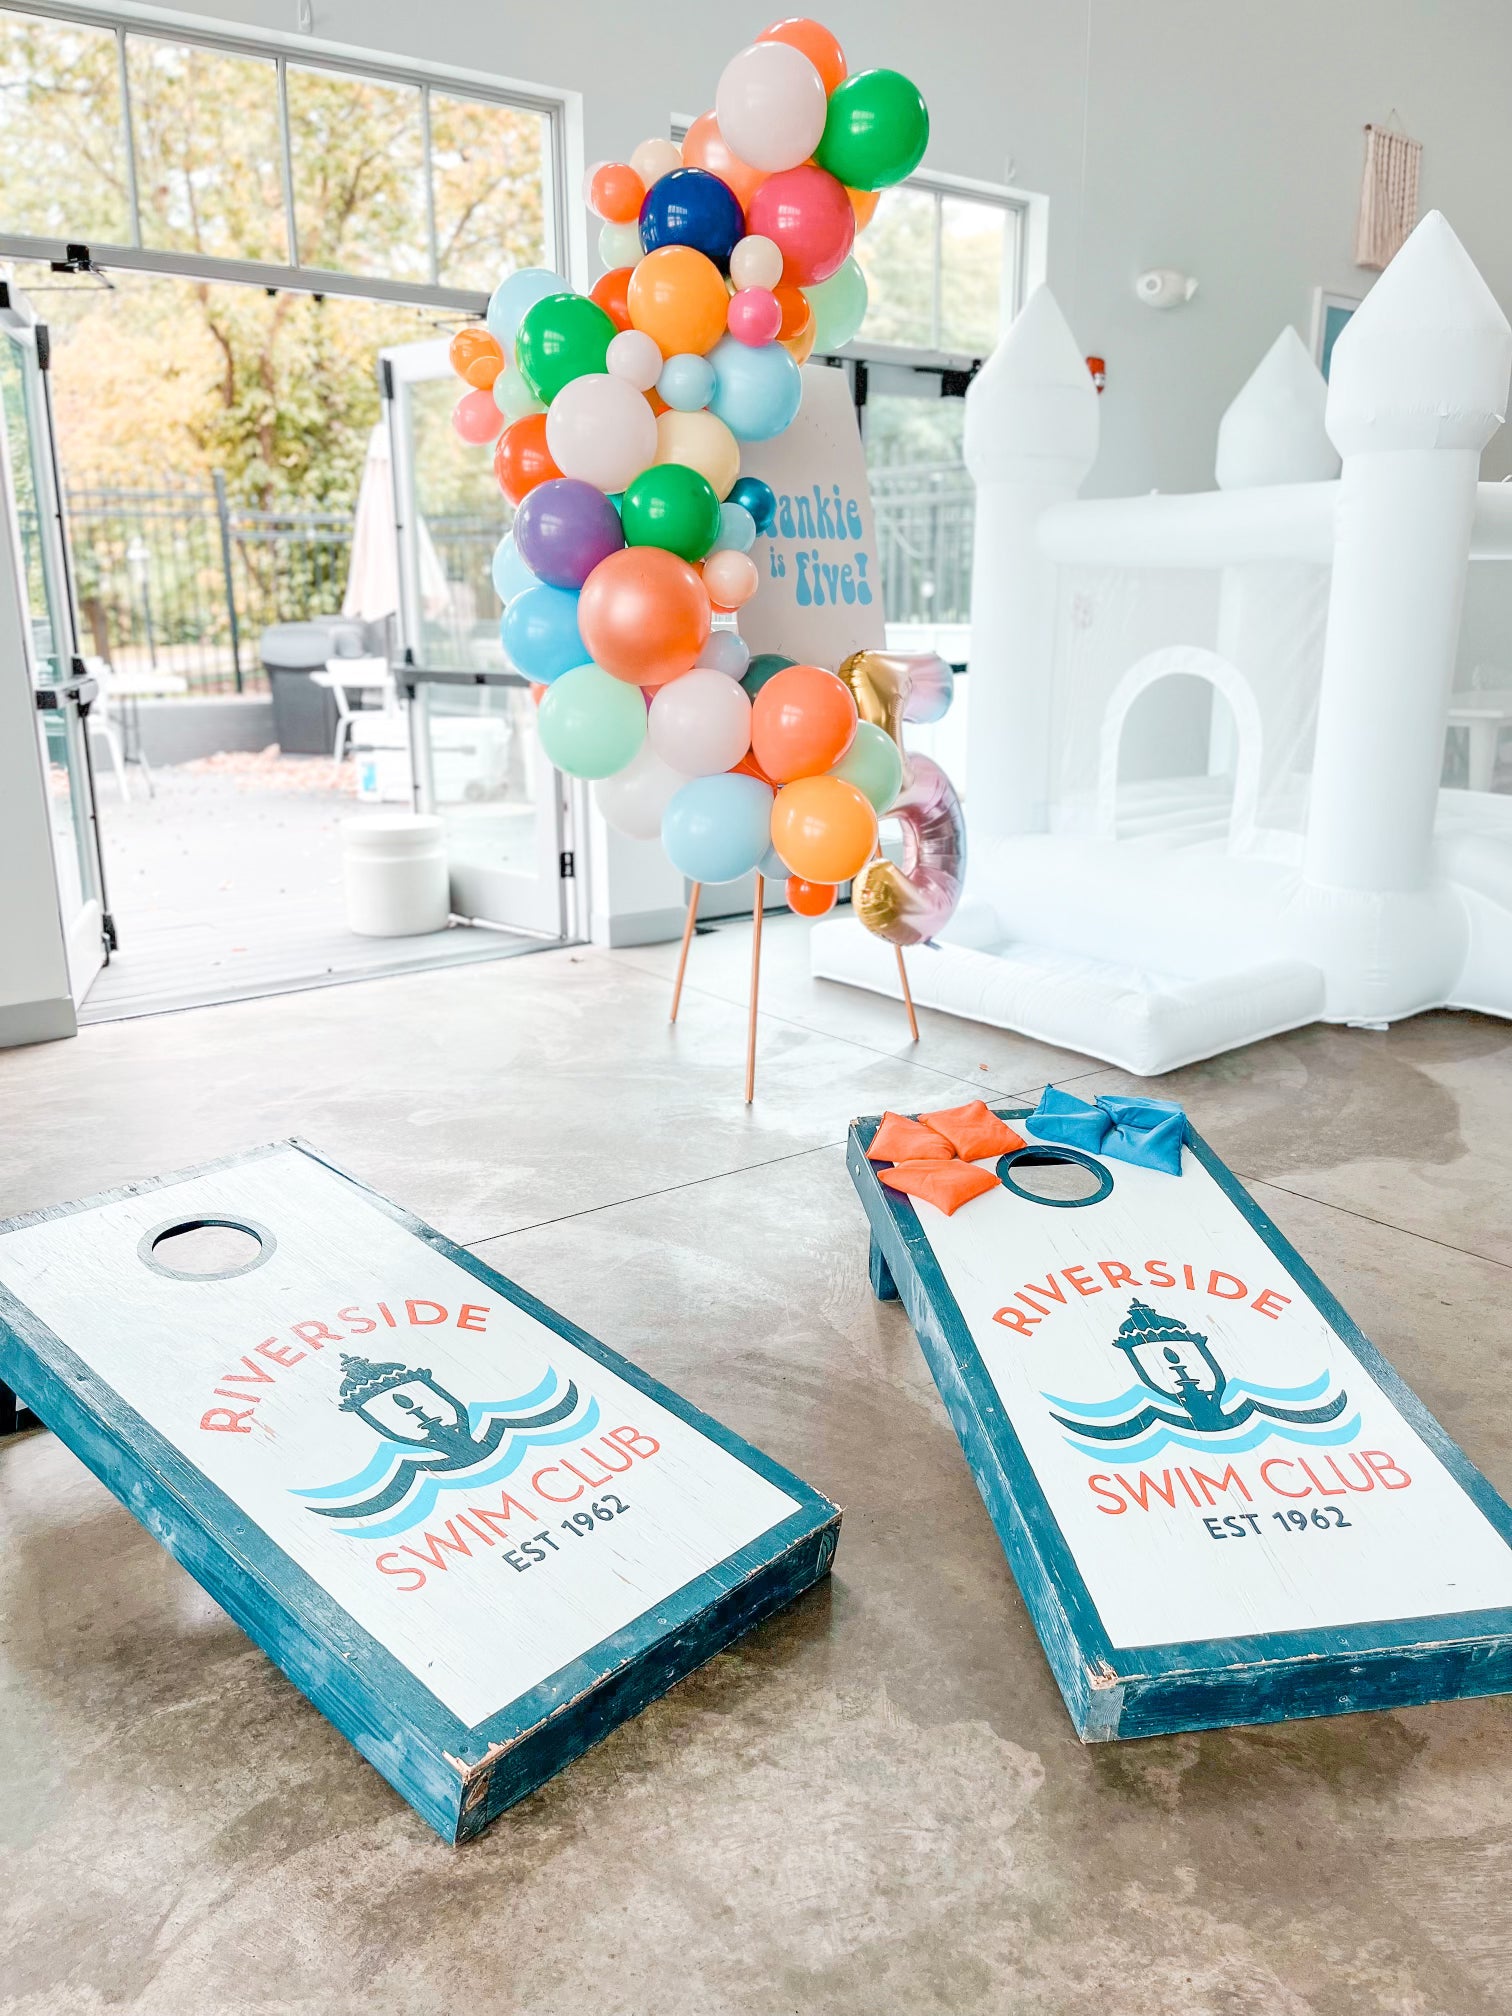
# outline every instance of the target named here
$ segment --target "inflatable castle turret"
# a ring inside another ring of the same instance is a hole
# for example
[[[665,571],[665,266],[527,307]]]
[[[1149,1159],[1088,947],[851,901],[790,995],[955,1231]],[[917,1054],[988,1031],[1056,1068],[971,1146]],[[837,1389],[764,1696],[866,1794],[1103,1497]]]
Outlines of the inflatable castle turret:
[[[1222,419],[1212,492],[1078,501],[1075,493],[1096,456],[1098,411],[1080,348],[1047,289],[1036,292],[967,394],[966,461],[977,486],[965,813],[972,846],[965,901],[955,920],[909,968],[915,998],[1150,1074],[1318,1019],[1380,1026],[1438,1005],[1473,1007],[1512,1018],[1512,797],[1440,786],[1468,565],[1512,563],[1512,491],[1479,480],[1480,453],[1504,420],[1512,368],[1512,328],[1445,219],[1433,212],[1418,226],[1334,345],[1328,390],[1293,331],[1282,331]],[[1128,712],[1148,689],[1172,677],[1213,688],[1206,773],[1143,784],[1120,770]],[[889,949],[842,920],[818,926],[811,941],[815,972],[890,993],[898,987]],[[1070,569],[1103,570],[1120,592],[1072,595]],[[1204,573],[1217,579],[1207,601],[1190,593]]]

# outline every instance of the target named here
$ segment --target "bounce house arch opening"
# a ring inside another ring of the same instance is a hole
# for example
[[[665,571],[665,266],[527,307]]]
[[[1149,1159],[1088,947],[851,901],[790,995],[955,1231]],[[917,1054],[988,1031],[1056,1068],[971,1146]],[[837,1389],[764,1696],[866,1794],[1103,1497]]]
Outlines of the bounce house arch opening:
[[[1120,838],[1120,767],[1130,715],[1152,690],[1171,680],[1200,680],[1211,687],[1214,710],[1223,705],[1227,712],[1226,733],[1212,737],[1212,747],[1224,747],[1231,752],[1232,796],[1227,825],[1229,851],[1240,851],[1254,839],[1259,799],[1263,734],[1261,712],[1253,689],[1239,669],[1213,651],[1191,646],[1175,646],[1151,652],[1131,666],[1116,685],[1105,710],[1099,741],[1096,830],[1100,838]],[[1189,818],[1206,827],[1216,798],[1210,789],[1194,793]]]

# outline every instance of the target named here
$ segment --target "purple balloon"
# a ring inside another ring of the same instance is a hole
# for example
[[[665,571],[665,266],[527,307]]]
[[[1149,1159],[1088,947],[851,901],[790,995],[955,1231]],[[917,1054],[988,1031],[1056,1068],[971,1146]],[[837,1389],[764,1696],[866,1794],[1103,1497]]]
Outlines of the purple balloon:
[[[560,478],[540,483],[525,496],[517,511],[513,528],[516,548],[522,560],[541,581],[555,588],[578,590],[600,562],[626,544],[618,512],[605,494],[594,486],[578,479]]]

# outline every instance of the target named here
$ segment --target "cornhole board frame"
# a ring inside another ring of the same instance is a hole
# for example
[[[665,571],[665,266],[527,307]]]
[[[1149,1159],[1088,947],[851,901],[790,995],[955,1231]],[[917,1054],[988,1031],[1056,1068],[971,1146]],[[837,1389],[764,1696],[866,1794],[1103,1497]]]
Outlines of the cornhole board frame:
[[[830,1573],[842,1513],[821,1493],[467,1251],[353,1177],[301,1139],[293,1138],[0,1223],[0,1241],[8,1233],[159,1191],[170,1209],[175,1186],[294,1150],[330,1172],[377,1211],[692,1429],[795,1502],[796,1510],[483,1721],[470,1727],[262,1530],[260,1526],[0,1282],[0,1377],[106,1486],[445,1841],[465,1841],[679,1681]]]
[[[879,1116],[852,1121],[846,1160],[870,1227],[869,1274],[877,1299],[902,1301],[1079,1737],[1090,1743],[1512,1692],[1512,1607],[1131,1647],[1114,1645],[909,1198],[883,1186],[866,1153],[881,1121]],[[1511,1549],[1512,1510],[1458,1447],[1226,1166],[1188,1123],[1187,1147],[1379,1389]],[[1052,1159],[1096,1159],[1024,1137]],[[993,1107],[1009,1123],[1027,1120],[1031,1107]]]

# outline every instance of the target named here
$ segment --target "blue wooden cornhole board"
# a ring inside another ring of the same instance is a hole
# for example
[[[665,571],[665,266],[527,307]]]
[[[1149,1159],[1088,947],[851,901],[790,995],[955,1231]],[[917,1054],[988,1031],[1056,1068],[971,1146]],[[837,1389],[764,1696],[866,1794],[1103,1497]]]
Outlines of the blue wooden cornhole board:
[[[477,1259],[295,1141],[0,1224],[0,1377],[104,1482],[441,1836],[464,1840],[705,1661],[830,1571],[841,1514],[819,1493]],[[251,1265],[212,1279],[168,1272],[172,1229],[199,1224],[242,1226],[258,1240]]]
[[[1028,1156],[983,1163],[1006,1181],[950,1216],[884,1188],[866,1154],[880,1120],[853,1122],[847,1161],[871,1228],[871,1285],[882,1299],[901,1297],[1078,1733],[1090,1742],[1479,1695],[1512,1690],[1512,1513],[1211,1149],[1189,1129],[1181,1177],[1035,1142],[1025,1108],[1000,1108],[1029,1144]],[[1042,1202],[1029,1162],[1070,1159],[1086,1164],[1087,1203]]]

